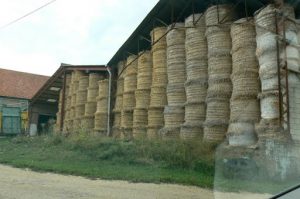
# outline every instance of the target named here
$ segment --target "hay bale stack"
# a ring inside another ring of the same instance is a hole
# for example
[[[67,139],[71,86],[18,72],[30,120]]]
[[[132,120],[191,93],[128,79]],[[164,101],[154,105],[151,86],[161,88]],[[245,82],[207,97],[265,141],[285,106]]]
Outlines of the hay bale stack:
[[[177,23],[168,27],[169,31],[167,35],[167,72],[168,70],[167,101],[168,105],[164,108],[164,117],[165,123],[164,128],[160,130],[160,134],[163,139],[174,138],[178,138],[180,133],[180,127],[184,122],[184,104],[186,101],[186,96],[185,91],[184,84],[186,80],[186,69],[185,36],[185,28],[183,23]]]
[[[293,20],[282,20],[281,16],[286,16],[292,19],[295,19],[294,7],[285,4],[282,8],[276,8],[274,4],[269,4],[268,6],[260,10],[255,13],[256,35],[257,46],[256,53],[259,63],[259,75],[261,83],[261,94],[259,95],[261,112],[261,121],[256,127],[259,140],[262,141],[269,138],[273,139],[278,136],[278,130],[280,126],[280,117],[279,108],[281,105],[279,104],[278,75],[278,60],[279,58],[280,68],[284,66],[283,62],[287,61],[287,67],[292,71],[299,66],[299,53],[296,47],[298,45],[297,36],[297,26]],[[287,48],[284,48],[282,40],[279,40],[279,51],[280,57],[277,57],[277,41],[278,37],[276,34],[276,13],[278,13],[278,22],[277,26],[279,35],[286,34],[286,38],[289,42],[287,44]],[[280,83],[285,84],[285,81]],[[290,71],[289,77],[292,73]],[[285,55],[287,59],[285,61]],[[279,75],[284,75],[283,73]]]
[[[204,140],[208,142],[221,142],[224,140],[229,120],[229,103],[232,90],[232,86],[230,77],[232,70],[232,61],[230,51],[231,53],[232,43],[230,33],[230,26],[236,14],[232,10],[232,5],[225,5],[212,6],[208,8],[205,15],[206,33],[208,48],[208,76],[207,105],[206,119],[204,123]],[[222,115],[216,112],[221,110]]]
[[[234,146],[245,146],[253,144],[256,142],[255,128],[255,123],[260,120],[260,115],[259,104],[257,97],[260,91],[260,85],[258,71],[258,62],[255,56],[256,46],[256,35],[255,28],[253,25],[253,19],[249,18],[243,18],[235,21],[231,27],[232,47],[232,51],[233,71],[231,76],[233,88],[230,104],[230,123],[228,128],[227,135],[229,141],[229,145]]]
[[[97,102],[97,109],[95,115],[94,113],[95,118],[94,123],[94,130],[96,133],[105,134],[107,130],[108,111],[108,106],[107,108],[108,100],[108,95],[109,83],[108,79],[106,79],[98,81],[98,85],[99,89],[98,97],[96,98]]]
[[[152,77],[150,97],[150,104],[148,112],[148,120],[147,137],[151,139],[157,138],[159,129],[163,127],[164,123],[163,114],[163,107],[167,104],[166,89],[168,81],[167,76],[167,46],[166,37],[167,27],[156,27],[151,31],[150,35],[151,35],[152,47],[151,51],[152,53]]]

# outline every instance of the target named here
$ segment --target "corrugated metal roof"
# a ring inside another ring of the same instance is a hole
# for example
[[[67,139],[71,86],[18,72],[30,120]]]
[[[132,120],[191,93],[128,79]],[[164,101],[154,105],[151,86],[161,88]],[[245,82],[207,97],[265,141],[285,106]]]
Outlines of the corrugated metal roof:
[[[48,76],[44,76],[40,75],[21,72],[10,70],[4,69],[0,69],[0,96],[11,97],[18,98],[31,99],[35,94],[44,84],[49,78]]]

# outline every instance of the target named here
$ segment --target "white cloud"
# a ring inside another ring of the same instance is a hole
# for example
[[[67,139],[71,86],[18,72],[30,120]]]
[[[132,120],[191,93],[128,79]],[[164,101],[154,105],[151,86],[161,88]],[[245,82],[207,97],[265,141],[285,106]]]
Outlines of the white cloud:
[[[150,0],[141,2],[137,0],[65,0],[57,0],[56,2],[30,16],[7,28],[0,30],[0,67],[35,73],[51,75],[59,66],[60,62],[75,64],[106,64],[135,29],[147,14],[159,0]],[[0,26],[48,2],[50,0],[28,0],[24,1],[16,0],[1,0],[2,4],[0,10]]]

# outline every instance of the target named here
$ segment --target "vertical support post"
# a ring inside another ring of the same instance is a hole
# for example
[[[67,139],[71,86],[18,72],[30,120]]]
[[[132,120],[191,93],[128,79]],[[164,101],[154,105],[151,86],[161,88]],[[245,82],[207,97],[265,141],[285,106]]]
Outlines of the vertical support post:
[[[65,111],[64,112],[65,106],[65,98],[66,82],[66,72],[65,70],[63,77],[63,82],[62,93],[62,97],[61,112],[61,118],[59,119],[61,119],[60,123],[61,122],[60,128],[61,132],[63,130],[64,122],[63,123],[64,119]]]

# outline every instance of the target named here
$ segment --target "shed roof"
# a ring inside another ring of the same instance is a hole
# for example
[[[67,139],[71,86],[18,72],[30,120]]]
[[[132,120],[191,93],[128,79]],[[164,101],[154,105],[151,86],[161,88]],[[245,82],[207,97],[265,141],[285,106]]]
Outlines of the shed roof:
[[[31,99],[36,93],[44,84],[49,78],[50,77],[46,76],[16,71],[4,69],[0,69],[0,96],[9,97],[28,99]]]

